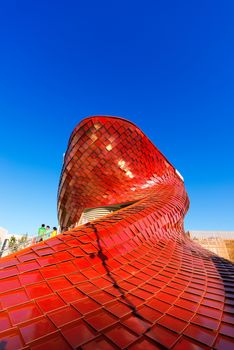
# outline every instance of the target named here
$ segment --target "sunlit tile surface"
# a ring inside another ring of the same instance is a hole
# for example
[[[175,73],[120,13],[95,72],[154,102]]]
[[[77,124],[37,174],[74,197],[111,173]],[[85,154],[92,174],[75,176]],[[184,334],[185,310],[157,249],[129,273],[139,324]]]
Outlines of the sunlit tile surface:
[[[174,168],[140,130],[133,124],[120,118],[102,117],[90,117],[81,122],[72,133],[64,160],[58,194],[58,214],[60,223],[64,230],[63,234],[0,260],[1,273],[0,288],[0,349],[49,350],[62,349],[106,350],[117,349],[142,350],[160,349],[187,350],[209,349],[226,350],[234,348],[234,294],[233,265],[198,246],[184,235],[183,220],[189,204],[183,181]],[[129,202],[135,203],[86,225],[67,230],[76,224],[85,208],[94,208]]]

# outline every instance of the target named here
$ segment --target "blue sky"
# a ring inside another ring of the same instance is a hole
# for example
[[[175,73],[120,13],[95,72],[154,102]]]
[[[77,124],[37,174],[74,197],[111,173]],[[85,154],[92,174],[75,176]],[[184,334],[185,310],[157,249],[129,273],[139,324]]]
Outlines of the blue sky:
[[[186,229],[203,230],[234,230],[234,155],[234,139],[233,135],[234,117],[234,1],[228,1],[123,1],[46,1],[17,1],[9,0],[0,2],[0,38],[1,42],[0,73],[0,225],[15,233],[36,233],[41,223],[57,225],[56,203],[57,189],[62,163],[62,156],[66,149],[69,136],[76,124],[83,118],[90,115],[117,115],[128,119],[137,124],[183,175],[191,203],[190,210],[185,221]]]

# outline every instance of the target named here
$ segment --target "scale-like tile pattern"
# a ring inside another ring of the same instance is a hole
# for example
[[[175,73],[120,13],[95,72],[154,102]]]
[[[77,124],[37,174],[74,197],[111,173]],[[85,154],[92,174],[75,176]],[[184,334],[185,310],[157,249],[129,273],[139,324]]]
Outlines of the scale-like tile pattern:
[[[233,265],[198,246],[184,235],[183,219],[189,204],[184,185],[174,168],[136,126],[122,119],[106,117],[92,117],[83,121],[73,132],[64,161],[59,190],[58,203],[59,220],[63,227],[74,225],[85,208],[127,202],[136,203],[93,222],[69,231],[0,260],[1,273],[0,288],[0,349],[9,350],[79,349],[94,350],[128,349],[132,350],[171,349],[176,350],[221,349],[230,350],[234,348]]]

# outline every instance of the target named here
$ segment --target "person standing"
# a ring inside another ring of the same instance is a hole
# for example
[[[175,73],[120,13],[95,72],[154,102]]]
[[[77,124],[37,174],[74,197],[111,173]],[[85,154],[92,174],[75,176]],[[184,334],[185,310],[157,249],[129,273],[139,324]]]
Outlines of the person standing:
[[[47,225],[46,228],[45,239],[46,239],[50,238],[51,230],[49,225]]]
[[[57,228],[55,227],[53,227],[53,231],[51,233],[51,237],[55,237],[57,234]]]
[[[38,233],[39,241],[45,240],[44,239],[46,232],[45,224],[42,224],[40,228],[38,229]]]

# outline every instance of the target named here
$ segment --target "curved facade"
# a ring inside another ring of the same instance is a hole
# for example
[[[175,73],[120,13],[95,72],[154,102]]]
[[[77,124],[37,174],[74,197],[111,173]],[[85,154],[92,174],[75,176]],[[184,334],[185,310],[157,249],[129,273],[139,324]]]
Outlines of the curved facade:
[[[88,118],[81,122],[72,133],[64,160],[58,194],[58,215],[63,234],[38,244],[16,254],[0,260],[1,272],[1,346],[5,349],[31,349],[35,350],[50,349],[78,349],[91,350],[127,349],[132,350],[171,349],[175,350],[222,349],[233,349],[234,343],[233,323],[234,269],[231,263],[205,250],[184,235],[183,220],[189,204],[183,181],[175,169],[139,129],[128,121],[118,118],[97,116]],[[128,205],[123,208],[82,226],[75,227],[86,209],[117,206]]]

